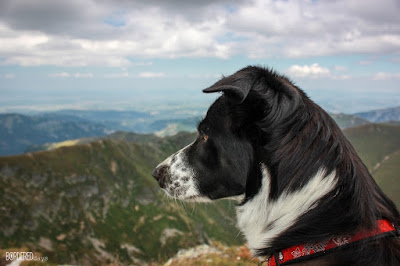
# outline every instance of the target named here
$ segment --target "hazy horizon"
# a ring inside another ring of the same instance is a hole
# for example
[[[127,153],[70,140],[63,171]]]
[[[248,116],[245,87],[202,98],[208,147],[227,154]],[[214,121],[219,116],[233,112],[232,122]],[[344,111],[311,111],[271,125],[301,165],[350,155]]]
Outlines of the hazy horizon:
[[[202,109],[205,111],[208,107],[219,95],[217,94],[203,94],[201,89],[165,89],[145,91],[130,91],[116,89],[110,92],[96,93],[92,93],[88,89],[86,93],[82,91],[78,94],[71,93],[66,95],[57,95],[53,94],[45,95],[32,95],[28,93],[18,95],[12,94],[0,99],[0,113],[14,113],[31,114],[43,112],[50,112],[69,109],[76,110],[99,110],[142,111],[155,114],[173,108],[182,110],[183,114],[191,109]],[[378,91],[371,90],[366,92],[354,91],[345,92],[332,90],[304,90],[311,99],[329,112],[334,113],[344,113],[349,114],[373,110],[382,109],[400,106],[400,88],[399,91]]]

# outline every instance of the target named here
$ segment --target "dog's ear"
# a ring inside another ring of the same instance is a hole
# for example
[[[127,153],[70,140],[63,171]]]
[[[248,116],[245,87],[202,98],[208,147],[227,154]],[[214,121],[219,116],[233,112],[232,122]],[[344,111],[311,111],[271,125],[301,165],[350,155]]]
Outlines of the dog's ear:
[[[251,83],[243,73],[238,72],[233,75],[223,78],[210,87],[203,90],[204,93],[222,92],[233,102],[239,104],[243,102],[246,98],[251,88]]]

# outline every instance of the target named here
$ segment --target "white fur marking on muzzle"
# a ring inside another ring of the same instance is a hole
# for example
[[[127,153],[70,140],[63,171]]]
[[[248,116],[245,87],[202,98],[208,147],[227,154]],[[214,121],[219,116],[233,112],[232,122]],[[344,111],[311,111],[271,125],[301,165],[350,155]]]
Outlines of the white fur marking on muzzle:
[[[202,202],[211,200],[201,195],[198,189],[194,169],[190,166],[188,162],[186,153],[187,151],[193,143],[174,153],[156,167],[167,167],[168,171],[167,178],[166,176],[164,191],[170,196],[181,200]]]

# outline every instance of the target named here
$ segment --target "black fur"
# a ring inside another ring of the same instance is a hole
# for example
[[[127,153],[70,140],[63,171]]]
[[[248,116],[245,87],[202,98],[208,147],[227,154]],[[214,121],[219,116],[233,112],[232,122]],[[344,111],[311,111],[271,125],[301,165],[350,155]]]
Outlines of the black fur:
[[[267,195],[271,200],[276,199],[285,191],[296,191],[302,187],[323,167],[329,172],[336,169],[337,186],[320,200],[317,206],[301,216],[295,224],[274,239],[271,246],[256,251],[256,256],[265,256],[297,244],[320,241],[341,234],[351,234],[363,229],[373,229],[378,219],[387,219],[399,227],[400,215],[394,204],[379,188],[349,142],[331,117],[286,78],[269,69],[250,66],[222,79],[212,86],[203,91],[207,93],[220,91],[224,94],[210,107],[205,118],[199,125],[199,137],[191,146],[188,153],[189,163],[196,170],[201,194],[213,199],[245,194],[242,206],[259,192],[262,177],[259,163],[267,165],[271,175],[271,193]],[[317,265],[400,265],[400,239],[391,237],[353,246],[308,262]]]

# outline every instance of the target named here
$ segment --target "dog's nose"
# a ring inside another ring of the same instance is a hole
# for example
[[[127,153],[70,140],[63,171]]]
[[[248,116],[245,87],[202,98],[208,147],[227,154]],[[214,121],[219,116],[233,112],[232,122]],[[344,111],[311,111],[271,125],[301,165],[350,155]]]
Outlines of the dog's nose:
[[[158,182],[160,178],[160,173],[159,169],[161,168],[157,167],[152,171],[152,175]]]
[[[165,187],[166,178],[168,169],[168,167],[164,165],[162,165],[157,167],[152,171],[152,175],[158,182],[160,187],[163,188]]]

